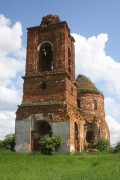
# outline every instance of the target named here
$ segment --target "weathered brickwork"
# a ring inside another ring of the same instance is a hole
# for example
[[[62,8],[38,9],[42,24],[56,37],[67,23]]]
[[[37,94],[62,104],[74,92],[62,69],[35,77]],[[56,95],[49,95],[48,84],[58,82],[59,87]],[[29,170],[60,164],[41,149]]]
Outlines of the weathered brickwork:
[[[60,149],[60,152],[64,152],[68,151],[73,152],[80,151],[85,151],[86,144],[92,141],[97,142],[100,138],[105,138],[109,140],[109,131],[105,120],[104,107],[104,97],[97,89],[93,83],[80,76],[79,76],[75,82],[75,59],[74,38],[70,34],[70,30],[66,22],[67,21],[61,21],[59,17],[55,15],[49,15],[42,18],[42,20],[39,26],[27,28],[27,47],[26,68],[25,77],[24,75],[23,97],[21,105],[19,105],[16,114],[16,145],[15,147],[16,151],[24,152],[28,152],[36,150],[40,148],[38,142],[44,135],[48,134],[49,136],[56,135],[60,135],[63,142]]]

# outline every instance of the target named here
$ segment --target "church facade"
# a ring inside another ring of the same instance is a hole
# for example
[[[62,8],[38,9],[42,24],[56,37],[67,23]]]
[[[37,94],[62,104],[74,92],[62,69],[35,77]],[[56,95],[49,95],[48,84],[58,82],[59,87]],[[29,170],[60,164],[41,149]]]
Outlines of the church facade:
[[[57,15],[49,15],[42,18],[41,24],[39,26],[27,28],[27,45],[26,68],[25,76],[23,78],[24,82],[23,91],[23,97],[21,105],[19,105],[16,113],[15,134],[15,138],[16,144],[14,149],[18,152],[31,152],[39,149],[39,141],[43,136],[47,135],[51,136],[58,135],[61,137],[62,141],[60,152],[78,152],[85,151],[86,145],[87,143],[92,142],[96,143],[98,140],[103,138],[109,141],[110,137],[108,127],[105,120],[104,105],[104,96],[95,86],[89,79],[82,75],[78,75],[77,79],[75,79],[75,59],[74,38],[71,36],[69,27],[65,21],[61,21]]]

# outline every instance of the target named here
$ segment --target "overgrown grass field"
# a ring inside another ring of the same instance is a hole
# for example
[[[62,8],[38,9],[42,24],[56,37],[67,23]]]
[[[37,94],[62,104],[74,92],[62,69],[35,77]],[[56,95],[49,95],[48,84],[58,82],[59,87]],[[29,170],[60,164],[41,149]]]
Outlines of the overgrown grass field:
[[[93,153],[89,154],[84,153],[72,155],[71,154],[59,155],[61,154],[50,156],[49,156],[38,154],[24,154],[20,153],[4,152],[0,152],[0,180],[119,180],[120,178],[120,154],[96,153],[98,154]]]

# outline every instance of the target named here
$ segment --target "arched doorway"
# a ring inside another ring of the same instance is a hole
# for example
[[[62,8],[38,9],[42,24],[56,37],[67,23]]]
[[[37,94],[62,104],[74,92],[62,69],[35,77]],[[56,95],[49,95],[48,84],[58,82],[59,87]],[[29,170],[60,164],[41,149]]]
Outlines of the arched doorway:
[[[51,127],[48,122],[44,121],[40,121],[35,123],[32,131],[31,132],[31,150],[33,151],[41,149],[40,148],[39,142],[41,138],[45,136],[46,135],[52,136],[52,134]]]
[[[79,151],[79,134],[78,125],[75,121],[74,126],[74,142],[76,151]]]
[[[53,48],[51,43],[49,42],[44,42],[40,45],[39,54],[39,63],[40,71],[42,72],[47,71],[51,71],[49,70],[53,69]]]

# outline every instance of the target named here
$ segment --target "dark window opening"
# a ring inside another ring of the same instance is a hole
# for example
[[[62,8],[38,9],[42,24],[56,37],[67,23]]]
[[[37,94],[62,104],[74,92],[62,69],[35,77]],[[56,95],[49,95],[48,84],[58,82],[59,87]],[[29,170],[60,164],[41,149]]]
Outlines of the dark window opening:
[[[97,110],[97,101],[95,100],[93,100],[93,110]]]
[[[44,81],[41,85],[41,89],[44,90],[48,87],[47,86],[45,82]]]
[[[52,70],[53,68],[53,56],[52,45],[50,43],[46,42],[42,44],[40,48],[39,55],[39,62],[40,70],[41,72],[48,71]]]
[[[86,134],[86,140],[88,143],[93,141],[93,131],[87,131]]]
[[[73,87],[71,87],[71,94],[73,94]]]
[[[80,108],[80,99],[77,99],[77,107]]]
[[[70,48],[68,48],[68,71],[71,75],[71,55]]]

